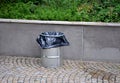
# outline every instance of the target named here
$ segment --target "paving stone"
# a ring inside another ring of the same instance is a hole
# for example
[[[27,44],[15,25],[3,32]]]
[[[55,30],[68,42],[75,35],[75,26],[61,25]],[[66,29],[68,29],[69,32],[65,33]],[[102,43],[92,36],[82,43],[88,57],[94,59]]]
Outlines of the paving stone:
[[[15,57],[9,56],[0,56],[0,83],[120,83],[120,64],[116,63],[111,63],[95,62],[89,61],[71,60],[64,60],[62,66],[57,68],[46,68],[42,67],[40,63],[41,59],[39,58],[23,57],[19,57],[13,56]]]

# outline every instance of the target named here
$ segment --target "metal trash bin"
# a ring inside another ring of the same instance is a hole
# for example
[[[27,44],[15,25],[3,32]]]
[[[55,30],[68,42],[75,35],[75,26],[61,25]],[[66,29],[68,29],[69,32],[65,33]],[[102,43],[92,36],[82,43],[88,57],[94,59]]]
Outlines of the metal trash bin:
[[[60,51],[60,47],[57,47],[55,48],[43,49],[42,54],[42,58],[41,62],[42,60],[42,65],[45,67],[57,67],[62,65],[62,60],[61,62],[62,58]]]
[[[59,32],[43,32],[45,33],[41,33],[36,40],[38,43],[42,48],[42,55],[41,60],[42,58],[41,62],[44,67],[50,67],[54,68],[58,67],[62,65],[62,60],[61,49],[60,51],[62,45],[63,46],[68,46],[69,44],[69,43],[65,37],[63,33]]]

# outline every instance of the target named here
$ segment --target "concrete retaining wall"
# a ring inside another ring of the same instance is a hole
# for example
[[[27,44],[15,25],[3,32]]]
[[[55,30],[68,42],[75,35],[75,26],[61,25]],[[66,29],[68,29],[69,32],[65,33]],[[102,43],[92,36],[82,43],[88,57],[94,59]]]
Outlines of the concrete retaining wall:
[[[70,43],[70,46],[63,47],[62,51],[63,55],[64,58],[69,59],[77,59],[88,60],[101,61],[116,62],[120,62],[120,23],[104,23],[86,22],[67,22],[61,21],[63,22],[57,21],[42,21],[24,20],[18,20],[12,19],[14,20],[8,19],[0,19],[0,54],[3,55],[23,56],[41,57],[41,50],[36,41],[37,36],[42,32],[49,31],[56,31],[63,32]]]

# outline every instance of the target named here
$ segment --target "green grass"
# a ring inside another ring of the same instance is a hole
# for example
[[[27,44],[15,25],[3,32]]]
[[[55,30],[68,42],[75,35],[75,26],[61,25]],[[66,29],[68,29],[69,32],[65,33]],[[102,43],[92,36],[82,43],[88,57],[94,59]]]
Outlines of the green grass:
[[[86,0],[37,0],[39,1],[33,0],[29,1],[27,0],[21,1],[23,0],[10,0],[12,1],[6,0],[5,2],[1,2],[0,5],[0,18],[4,18],[21,19],[27,19],[44,20],[52,20],[69,21],[84,21],[89,22],[87,21],[94,22],[120,22],[120,1],[118,0],[100,0],[102,1],[95,0],[91,0],[90,2]]]

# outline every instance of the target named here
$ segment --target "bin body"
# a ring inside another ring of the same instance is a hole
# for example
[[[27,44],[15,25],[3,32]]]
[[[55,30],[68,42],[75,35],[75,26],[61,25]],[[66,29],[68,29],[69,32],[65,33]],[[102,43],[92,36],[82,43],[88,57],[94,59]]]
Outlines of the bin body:
[[[62,65],[62,60],[61,62],[62,58],[60,50],[60,47],[56,47],[56,48],[42,49],[42,55],[41,59],[42,57],[41,62],[44,67],[54,68],[58,67]]]

